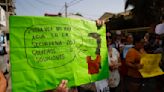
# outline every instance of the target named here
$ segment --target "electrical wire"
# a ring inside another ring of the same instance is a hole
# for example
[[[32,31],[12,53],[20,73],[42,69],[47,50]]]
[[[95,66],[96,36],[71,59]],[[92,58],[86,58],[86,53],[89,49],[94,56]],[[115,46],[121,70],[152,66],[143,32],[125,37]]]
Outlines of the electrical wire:
[[[79,3],[80,2],[84,0],[72,0],[71,2],[67,3],[67,7],[69,7]],[[63,5],[61,9],[60,8],[59,12],[63,12],[63,10],[65,7],[65,5]]]
[[[35,8],[39,8],[35,6],[37,5],[35,5],[28,0],[26,0],[26,4],[27,3],[32,7],[35,9]]]
[[[63,11],[65,6],[63,6],[59,11],[61,14]]]
[[[54,6],[57,7],[62,7],[60,5],[56,5],[52,3],[48,3],[43,1],[44,0],[34,0],[36,1],[40,3],[40,4],[53,6],[54,8]]]
[[[70,4],[74,2],[78,0],[72,0],[72,1],[67,4]]]
[[[84,0],[77,0],[79,1],[75,0],[73,1],[77,1],[73,3],[73,2],[68,4],[69,7],[79,3]]]

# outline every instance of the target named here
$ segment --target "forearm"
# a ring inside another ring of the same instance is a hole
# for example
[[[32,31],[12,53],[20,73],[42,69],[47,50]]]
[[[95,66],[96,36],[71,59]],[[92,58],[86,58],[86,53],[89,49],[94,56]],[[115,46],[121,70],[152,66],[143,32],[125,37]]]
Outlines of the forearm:
[[[0,88],[0,92],[6,92],[6,86],[4,85],[3,84]]]
[[[4,73],[0,71],[0,92],[6,92],[7,84],[7,82],[3,74]]]
[[[126,65],[131,68],[136,69],[137,69],[137,68],[136,64],[134,64],[130,62],[126,62]]]

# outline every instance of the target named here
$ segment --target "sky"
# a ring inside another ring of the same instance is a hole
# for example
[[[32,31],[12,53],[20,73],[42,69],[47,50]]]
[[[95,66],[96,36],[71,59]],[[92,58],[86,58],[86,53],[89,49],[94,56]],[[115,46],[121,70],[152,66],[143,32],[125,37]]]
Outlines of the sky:
[[[95,20],[101,17],[105,12],[109,12],[114,13],[124,12],[124,8],[125,0],[15,0],[16,12],[17,15],[30,16],[44,16],[45,13],[55,14],[59,14],[57,13],[60,12],[64,14],[65,10],[64,6],[65,2],[67,3],[68,7],[68,14],[73,13],[75,14],[78,13],[82,14],[85,17],[91,19],[95,19]]]

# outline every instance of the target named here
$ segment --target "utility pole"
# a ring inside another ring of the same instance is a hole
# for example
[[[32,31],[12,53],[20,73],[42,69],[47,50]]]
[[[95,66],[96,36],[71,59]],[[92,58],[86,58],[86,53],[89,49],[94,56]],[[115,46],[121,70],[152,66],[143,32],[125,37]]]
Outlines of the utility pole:
[[[5,0],[6,4],[6,11],[9,12],[8,5],[8,0]]]
[[[66,2],[65,3],[65,17],[67,17],[67,10],[68,6]]]

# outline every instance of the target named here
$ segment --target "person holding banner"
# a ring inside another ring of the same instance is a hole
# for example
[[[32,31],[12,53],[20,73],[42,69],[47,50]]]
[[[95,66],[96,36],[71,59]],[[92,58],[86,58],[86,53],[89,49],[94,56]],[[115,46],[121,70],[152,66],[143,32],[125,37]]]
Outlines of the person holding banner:
[[[59,85],[55,91],[56,92],[68,92],[67,82],[69,81],[66,80],[62,80],[62,81]]]
[[[128,70],[127,75],[126,82],[127,80],[126,90],[129,92],[141,92],[142,82],[143,79],[139,71],[139,68],[140,70],[143,66],[144,65],[140,64],[141,55],[146,52],[143,50],[144,44],[144,42],[141,36],[139,35],[135,35],[134,40],[134,47],[129,49],[126,55],[126,58],[125,59]]]
[[[142,57],[141,62],[142,64],[143,62],[144,66],[142,70],[140,70],[141,73],[144,78],[144,85],[145,85],[143,89],[144,91],[151,92],[156,92],[156,90],[162,90],[159,92],[163,92],[164,89],[160,89],[163,87],[163,79],[162,81],[163,73],[162,68],[159,66],[163,63],[161,61],[163,50],[161,45],[161,41],[159,35],[154,33],[151,33],[150,38],[149,36],[148,42],[144,47],[146,52],[148,53],[146,54]],[[152,71],[149,71],[150,70]]]
[[[69,81],[65,80],[62,80],[62,81],[56,89],[51,91],[45,91],[48,92],[68,92],[67,82]],[[7,86],[7,79],[6,81],[5,77],[1,71],[0,72],[0,92],[6,92]]]

